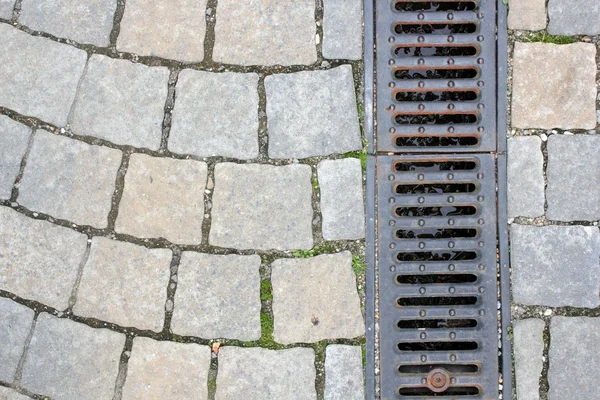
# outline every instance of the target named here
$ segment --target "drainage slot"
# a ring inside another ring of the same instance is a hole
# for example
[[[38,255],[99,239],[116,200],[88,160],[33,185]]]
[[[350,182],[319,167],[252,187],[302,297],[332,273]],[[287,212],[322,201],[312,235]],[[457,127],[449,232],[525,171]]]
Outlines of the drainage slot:
[[[395,122],[402,125],[409,124],[437,124],[435,125],[444,124],[473,124],[477,122],[477,114],[455,113],[457,114],[397,114],[395,117]]]
[[[401,137],[396,137],[395,142],[396,146],[403,147],[448,147],[453,146],[458,147],[475,146],[479,144],[479,138],[475,136],[460,136],[456,137],[448,136],[436,136],[432,137],[422,136],[405,136]]]
[[[399,217],[433,216],[446,216],[469,215],[474,215],[477,211],[476,207],[472,206],[439,206],[435,207],[397,207],[395,210],[395,214]]]
[[[478,164],[474,161],[458,161],[436,162],[424,162],[402,161],[398,161],[394,163],[394,170],[401,172],[430,172],[447,171],[470,170],[475,170]]]
[[[458,261],[467,260],[474,260],[478,258],[478,253],[471,251],[451,251],[447,252],[441,251],[436,251],[432,252],[399,252],[396,257],[398,261],[404,262],[417,261],[445,261],[454,260]]]
[[[477,28],[477,25],[473,23],[440,24],[422,24],[400,23],[394,26],[394,31],[398,34],[447,34],[470,33],[476,32]]]
[[[394,5],[394,9],[398,11],[451,11],[469,11],[477,9],[474,1],[425,1],[409,2],[407,1],[397,0]]]
[[[398,368],[398,372],[402,374],[425,374],[429,373],[432,369],[443,369],[450,373],[455,374],[477,373],[479,369],[478,365],[474,364],[416,364],[414,365],[400,365]]]
[[[457,342],[412,342],[398,343],[397,347],[401,351],[464,351],[477,350],[479,346],[477,342],[467,341],[461,341]]]
[[[430,92],[400,91],[395,93],[395,97],[396,101],[469,101],[476,100],[479,95],[477,91],[452,91]]]
[[[456,45],[452,46],[448,45],[399,45],[394,48],[394,54],[397,56],[421,56],[425,57],[432,56],[473,56],[479,53],[479,48],[475,46],[465,45],[458,46]]]
[[[466,68],[462,69],[456,68],[451,69],[394,69],[394,77],[398,79],[468,79],[475,78],[478,74],[478,70],[475,68]]]
[[[397,325],[399,329],[441,329],[464,328],[475,328],[477,325],[477,320],[473,319],[426,319],[424,320],[402,320],[398,321]]]
[[[455,193],[472,193],[477,190],[477,186],[472,183],[430,183],[428,184],[399,184],[395,186],[395,192],[398,194],[432,194]]]
[[[460,238],[476,238],[478,235],[478,229],[442,229],[428,228],[430,229],[406,230],[402,229],[396,230],[395,235],[397,239],[437,239]]]
[[[399,395],[402,396],[465,396],[474,396],[479,395],[480,391],[477,387],[450,387],[442,392],[435,392],[428,388],[422,387],[420,388],[399,388]]]
[[[396,303],[400,306],[444,306],[467,305],[473,305],[477,303],[478,298],[475,296],[445,296],[443,297],[414,297],[398,298]]]
[[[429,274],[427,275],[398,275],[396,278],[397,283],[402,284],[428,284],[451,283],[472,283],[477,281],[477,275],[471,274]]]

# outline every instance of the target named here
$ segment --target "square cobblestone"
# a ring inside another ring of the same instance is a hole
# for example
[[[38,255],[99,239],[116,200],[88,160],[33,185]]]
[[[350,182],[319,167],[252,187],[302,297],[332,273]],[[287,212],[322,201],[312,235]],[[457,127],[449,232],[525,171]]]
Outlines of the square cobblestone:
[[[323,71],[306,71],[288,74],[269,75],[264,79],[267,96],[267,121],[269,137],[269,156],[273,158],[302,158],[348,152],[361,149],[362,146],[352,72],[349,64],[329,70]]]
[[[5,298],[0,298],[0,343],[3,343],[0,347],[0,380],[8,383],[12,383],[17,369],[18,364],[23,353],[26,341],[30,331],[34,315],[34,311],[24,306]],[[2,399],[2,392],[0,392],[0,399]]]
[[[600,274],[600,232],[597,227],[569,226],[551,226],[539,227],[516,225],[511,226],[511,257],[513,301],[520,304],[560,307],[567,306],[593,308],[600,306],[600,282],[597,278]]]
[[[20,169],[22,159],[26,151],[31,132],[30,128],[15,121],[5,116],[0,115],[0,143],[3,143],[0,147],[0,199],[10,199],[13,186]]]
[[[360,307],[360,302],[356,287],[356,277],[351,267],[352,257],[349,251],[336,254],[330,254],[309,258],[278,259],[272,263],[272,273],[274,328],[274,339],[279,343],[287,344],[296,343],[312,343],[327,339],[352,338],[364,335],[364,322]]]
[[[317,62],[316,41],[315,3],[313,0],[300,0],[296,1],[280,0],[254,0],[250,2],[241,2],[237,0],[219,0],[217,10],[213,59],[218,62],[243,65],[285,65],[312,64]]]
[[[176,98],[168,146],[171,151],[184,154],[192,154],[202,157],[219,156],[248,159],[257,157],[259,152],[258,143],[258,74],[223,73],[183,70],[179,76],[176,89]]]
[[[596,0],[548,0],[549,23],[548,30],[550,34],[557,35],[596,35],[600,34],[600,3]]]
[[[362,59],[363,54],[362,43],[363,16],[362,1],[358,0],[324,0],[323,27],[323,46],[322,50],[324,58],[333,59],[343,59],[358,60]]]
[[[261,335],[260,313],[261,309],[259,268],[262,262],[258,255],[243,256],[237,255],[215,255],[190,252],[183,252],[178,272],[178,282],[171,328],[174,333],[205,338],[224,338],[250,341],[259,339]]]
[[[131,156],[125,179],[124,189],[115,226],[116,231],[144,238],[154,238],[163,237],[172,242],[186,244],[199,244],[202,239],[202,226],[204,215],[204,191],[207,180],[207,163],[190,160],[181,160],[153,157],[141,154],[135,154]]]
[[[511,0],[510,3],[508,18],[508,28],[518,30],[532,30],[532,31],[545,29],[547,24],[546,7],[546,0]]]
[[[125,60],[120,60],[94,54],[90,59],[75,102],[71,125],[73,132],[79,135],[91,136],[110,141],[117,144],[148,148],[152,150],[159,150],[162,134],[162,126],[170,72],[166,67],[150,67]]]
[[[55,218],[64,219],[79,225],[90,225],[101,229],[107,226],[117,172],[121,163],[122,153],[118,150],[100,146],[90,145],[83,142],[60,136],[39,129],[35,135],[20,184],[18,202],[28,209],[48,214]]]
[[[365,396],[362,360],[362,354],[360,346],[338,345],[330,345],[326,347],[325,370],[325,387],[324,400],[364,400]]]
[[[242,249],[275,249],[279,250],[310,249],[313,245],[312,223],[313,213],[311,201],[312,197],[311,168],[306,165],[277,166],[250,164],[218,163],[215,168],[215,185],[213,197],[212,222],[209,237],[209,243],[215,246]]]
[[[0,106],[6,107],[24,115],[37,117],[48,123],[60,126],[66,125],[69,112],[74,100],[79,80],[84,70],[87,58],[86,52],[69,45],[58,43],[46,38],[32,36],[4,23],[0,25],[0,45],[3,49],[0,53],[0,87]]]
[[[521,137],[513,137],[508,140],[508,214],[509,218],[520,216],[527,217],[538,217],[544,215],[545,195],[545,186],[543,170],[543,155],[541,149],[541,139],[536,136],[525,136]]]
[[[12,18],[15,1],[16,0],[0,0],[0,18],[3,18],[9,20]]]
[[[21,383],[24,388],[54,398],[64,400],[109,400],[113,398],[120,359],[125,342],[125,335],[104,329],[94,329],[86,325],[65,319],[60,319],[43,312],[38,318],[23,368]]]
[[[0,400],[31,400],[31,398],[27,396],[21,394],[11,389],[4,387],[0,386]]]
[[[77,300],[73,310],[76,315],[91,317],[123,326],[158,332],[162,331],[165,313],[165,302],[167,298],[167,288],[170,278],[170,266],[172,251],[168,249],[150,249],[130,243],[121,242],[102,237],[93,237],[89,258],[84,266],[77,294]]]
[[[543,337],[543,332],[545,328],[545,321],[538,319],[525,319],[514,322],[514,350],[516,382],[517,395],[519,400],[540,400],[540,389],[539,385],[543,367],[543,352],[544,348]]]

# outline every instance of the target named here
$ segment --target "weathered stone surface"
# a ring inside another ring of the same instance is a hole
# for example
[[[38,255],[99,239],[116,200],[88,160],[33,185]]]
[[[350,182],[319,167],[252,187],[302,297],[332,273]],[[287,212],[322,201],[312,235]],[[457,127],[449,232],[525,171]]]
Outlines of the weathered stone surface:
[[[288,74],[269,75],[264,79],[267,96],[267,121],[269,137],[269,156],[273,158],[301,158],[347,152],[362,148],[351,66],[346,65],[329,70],[323,71],[307,71]]]
[[[258,156],[258,74],[217,73],[189,70],[183,70],[179,76],[176,89],[176,98],[168,146],[170,150],[179,153],[193,154],[201,157],[214,156],[232,157],[242,159],[254,158]]]
[[[0,0],[0,18],[3,18],[9,20],[12,18],[15,0]]]
[[[600,3],[595,0],[549,0],[548,5],[549,23],[548,30],[550,34],[557,35],[596,35],[600,34]]]
[[[170,342],[162,342],[147,338],[138,337],[134,339],[130,358],[128,363],[127,376],[123,390],[123,400],[154,399],[191,399],[206,400],[208,396],[207,382],[211,356],[211,351],[207,346]]]
[[[546,0],[511,0],[509,5],[508,24],[509,29],[522,30],[532,30],[532,31],[544,29],[546,28]]]
[[[11,389],[4,387],[0,386],[0,400],[31,400],[31,398],[27,396],[21,394]]]
[[[146,330],[162,331],[165,312],[166,290],[169,282],[172,251],[168,249],[150,249],[133,244],[117,241],[102,237],[93,237],[89,258],[84,267],[77,295],[77,300],[73,310],[76,315],[91,317],[120,325]]]
[[[167,158],[159,158],[141,154],[133,154],[131,158],[125,180],[124,190],[115,227],[116,231],[139,237],[150,238],[163,237],[175,243],[190,244],[199,244],[202,239],[202,226],[204,215],[204,199],[203,194],[207,179],[207,167],[206,163],[191,160],[178,160]]]
[[[548,395],[548,400],[560,400],[572,398],[585,399],[598,399],[597,377],[600,372],[600,360],[596,355],[600,353],[600,318],[580,317],[553,317],[550,324],[550,332],[551,342],[549,352],[549,364],[548,379],[550,388]]]
[[[596,125],[596,116],[595,99],[597,92],[595,79],[596,75],[596,66],[595,62],[596,50],[595,45],[586,43],[577,43],[566,45],[559,45],[543,43],[524,43],[516,42],[514,48],[512,114],[512,126],[519,128],[570,128],[593,129]]]
[[[0,44],[2,48],[0,55],[0,89],[0,106],[6,107],[24,115],[37,117],[46,122],[60,126],[67,124],[67,118],[75,97],[78,84],[86,63],[87,55],[85,51],[41,37],[34,37],[7,24],[0,24]]]
[[[362,355],[360,346],[336,345],[330,345],[326,347],[325,370],[325,391],[324,396],[325,400],[364,400],[365,396],[363,378]]]
[[[0,298],[0,343],[3,343],[0,347],[0,380],[8,383],[12,383],[20,359],[23,353],[26,340],[32,324],[34,314],[33,310],[5,298]],[[0,399],[2,399],[2,392],[0,392]]]
[[[31,129],[5,116],[0,116],[0,143],[3,143],[0,147],[0,199],[10,199],[13,185],[20,169],[22,159],[26,151],[31,132]]]
[[[117,6],[117,0],[46,0],[42,2],[35,0],[21,0],[21,13],[19,17],[19,22],[34,30],[45,32],[57,37],[70,39],[78,43],[91,44],[103,47],[108,46],[113,23],[114,14]]]
[[[548,208],[547,217],[552,220],[568,221],[583,220],[600,220],[600,156],[600,135],[552,135],[548,140],[547,195]]]
[[[335,59],[342,59],[361,60],[363,55],[362,46],[362,21],[363,13],[361,0],[324,0],[323,31],[323,46],[322,50],[324,58]]]
[[[31,210],[50,214],[53,218],[65,219],[80,225],[91,225],[97,228],[105,228],[107,224],[117,172],[121,163],[122,153],[118,150],[100,146],[90,145],[83,142],[56,135],[39,129],[35,134],[32,147],[30,151],[19,188],[18,202]]]
[[[55,225],[45,221],[38,221],[24,216],[6,207],[0,207],[0,275],[0,289],[8,291],[28,300],[36,300],[44,304],[62,311],[67,308],[72,289],[76,281],[79,265],[82,261],[86,247],[87,237],[72,230]]]
[[[323,220],[322,227],[324,240],[356,239],[363,238],[365,233],[364,221],[365,219],[363,193],[361,161],[355,158],[348,158],[337,160],[326,160],[319,163],[317,171],[321,198],[321,209]]]
[[[154,56],[188,62],[201,62],[204,57],[204,39],[206,28],[206,21],[205,17],[207,0],[129,0],[126,4],[125,10],[117,43],[117,50],[148,56]]]
[[[215,41],[213,59],[218,62],[243,65],[284,65],[311,64],[317,62],[316,43],[315,2],[311,0],[288,1],[284,0],[257,0],[250,2],[240,2],[236,0],[221,0],[217,6],[217,14],[215,32]]]
[[[171,328],[174,334],[196,336],[204,338],[226,338],[250,341],[259,339],[261,334],[260,312],[261,308],[260,293],[260,279],[259,268],[262,261],[258,255],[243,256],[237,255],[215,255],[190,252],[183,252],[178,271],[178,282]]]
[[[216,400],[260,399],[265,400],[309,400],[317,398],[315,387],[316,372],[314,365],[314,350],[309,348],[295,348],[277,351],[258,348],[222,347],[219,353],[219,372],[217,376],[217,385]]]
[[[542,305],[558,307],[566,306],[594,308],[600,305],[598,294],[600,289],[600,282],[597,278],[600,273],[600,232],[597,227],[567,226],[551,226],[539,227],[515,225],[511,226],[511,254],[513,302],[530,305]]]
[[[364,334],[364,323],[360,308],[360,303],[356,287],[356,278],[351,266],[351,253],[347,251],[341,253],[324,255],[303,259],[298,258],[275,260],[272,264],[272,273],[274,328],[274,339],[280,343],[311,343],[326,339],[345,338],[353,338]]]
[[[76,99],[71,123],[74,133],[81,135],[92,136],[119,144],[158,150],[160,146],[165,103],[167,97],[169,70],[165,67],[150,67],[125,60],[120,60],[94,54],[90,59]]]
[[[312,229],[313,212],[311,202],[312,193],[311,170],[307,165],[272,166],[268,165],[221,163],[215,166],[215,185],[213,199],[212,221],[209,239],[211,245],[244,249],[275,249],[282,250],[311,248],[313,244]]]
[[[96,329],[65,319],[60,319],[43,312],[38,318],[24,365],[21,383],[23,387],[35,393],[42,393],[53,398],[69,400],[109,400],[113,398],[115,384],[120,358],[125,342],[125,335],[104,329]]]
[[[543,337],[543,333],[545,326],[544,321],[539,319],[526,319],[517,321],[514,323],[514,351],[517,394],[519,400],[539,400],[539,386],[543,365],[543,352],[544,348]]]
[[[509,218],[518,216],[529,217],[538,217],[544,215],[545,193],[545,186],[543,172],[543,157],[541,149],[541,139],[537,136],[522,136],[518,137],[513,137],[508,140],[508,214]]]

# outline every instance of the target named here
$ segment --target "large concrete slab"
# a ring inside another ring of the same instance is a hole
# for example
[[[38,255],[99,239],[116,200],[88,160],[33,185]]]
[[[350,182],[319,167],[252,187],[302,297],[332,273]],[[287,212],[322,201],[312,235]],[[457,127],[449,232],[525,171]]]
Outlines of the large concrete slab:
[[[525,217],[538,217],[544,215],[545,199],[545,187],[543,166],[544,162],[541,147],[542,140],[537,136],[521,136],[508,139],[508,214],[509,218],[520,216]]]
[[[34,311],[24,306],[5,298],[0,298],[0,343],[3,343],[0,347],[0,380],[8,383],[12,383],[16,373],[18,364],[24,351],[26,340],[29,334],[33,320],[34,315]],[[3,399],[1,391],[0,393],[0,399]]]
[[[322,50],[324,58],[335,59],[342,59],[361,60],[363,55],[362,44],[363,8],[362,10],[363,1],[359,0],[324,0],[323,25],[323,46]]]
[[[543,352],[544,348],[543,337],[543,332],[545,328],[545,321],[538,319],[527,319],[515,321],[513,329],[514,335],[514,357],[517,395],[519,400],[540,400],[540,379],[543,367]]]
[[[20,170],[21,162],[26,151],[31,132],[30,128],[15,121],[5,116],[0,115],[0,143],[3,143],[0,147],[0,199],[10,199],[15,180]]]
[[[326,347],[325,368],[325,385],[324,400],[364,400],[365,396],[361,346],[337,345],[330,345]]]
[[[595,0],[549,0],[548,5],[549,23],[548,30],[550,34],[557,35],[596,35],[600,34],[600,3]]]

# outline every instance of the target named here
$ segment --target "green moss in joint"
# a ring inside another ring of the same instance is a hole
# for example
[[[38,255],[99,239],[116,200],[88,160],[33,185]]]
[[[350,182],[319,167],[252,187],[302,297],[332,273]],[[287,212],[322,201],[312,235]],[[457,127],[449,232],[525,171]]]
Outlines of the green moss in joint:
[[[271,283],[269,280],[262,280],[261,282],[260,291],[260,295],[261,301],[273,300],[273,297]]]
[[[558,44],[570,44],[575,42],[574,38],[567,36],[556,36],[548,34],[544,31],[540,32],[534,32],[529,34],[522,37],[522,41],[530,43],[536,42]]]
[[[353,255],[352,258],[352,268],[356,275],[360,276],[364,275],[367,265],[366,267],[366,262],[363,256],[359,255]]]

